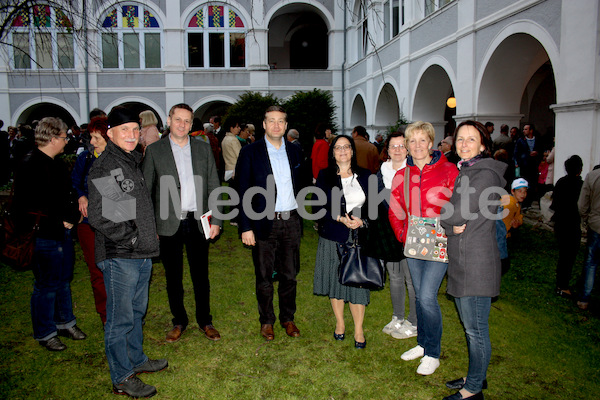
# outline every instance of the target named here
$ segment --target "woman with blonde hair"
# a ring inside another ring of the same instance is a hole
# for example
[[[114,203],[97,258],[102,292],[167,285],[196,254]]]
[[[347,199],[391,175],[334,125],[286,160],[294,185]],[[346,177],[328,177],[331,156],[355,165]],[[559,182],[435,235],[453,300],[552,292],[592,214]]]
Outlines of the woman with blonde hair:
[[[420,121],[408,125],[405,136],[409,154],[405,168],[398,171],[393,180],[389,216],[391,225],[399,241],[406,243],[409,216],[434,218],[440,216],[441,206],[447,202],[451,196],[458,171],[455,165],[447,160],[443,153],[437,150],[432,150],[435,138],[435,132],[431,123]],[[430,375],[440,366],[442,326],[442,316],[437,297],[440,286],[447,270],[447,264],[441,261],[428,260],[406,257],[415,292],[417,317],[417,346],[403,353],[400,357],[405,361],[421,359],[420,364],[416,372],[421,375]],[[407,168],[409,177],[408,181],[409,205],[405,201],[405,173]]]
[[[140,133],[139,143],[144,151],[147,146],[159,140],[160,139],[160,135],[157,127],[158,121],[153,111],[149,110],[145,110],[139,114],[140,120],[140,124],[141,128]]]

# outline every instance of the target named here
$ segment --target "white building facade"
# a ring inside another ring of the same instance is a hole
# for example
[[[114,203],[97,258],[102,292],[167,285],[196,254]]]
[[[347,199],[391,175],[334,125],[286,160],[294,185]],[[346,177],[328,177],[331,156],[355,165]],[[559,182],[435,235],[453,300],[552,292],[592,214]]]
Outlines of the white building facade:
[[[341,131],[349,133],[354,125],[364,125],[371,134],[382,131],[402,117],[410,121],[425,120],[434,123],[439,140],[465,118],[494,122],[497,133],[501,124],[519,127],[530,121],[542,137],[556,136],[556,179],[565,174],[561,165],[574,153],[584,160],[584,174],[600,161],[600,9],[599,0],[381,0],[377,1],[303,0],[212,1],[172,0],[123,2],[80,0],[72,14],[40,6],[15,20],[0,50],[0,117],[7,127],[49,115],[59,116],[70,123],[85,124],[90,109],[97,107],[108,111],[117,104],[152,109],[164,124],[170,105],[187,102],[204,123],[210,115],[220,114],[245,91],[258,91],[284,98],[300,90],[320,89],[332,92],[337,107],[337,123]],[[447,99],[456,98],[456,108],[447,107]]]

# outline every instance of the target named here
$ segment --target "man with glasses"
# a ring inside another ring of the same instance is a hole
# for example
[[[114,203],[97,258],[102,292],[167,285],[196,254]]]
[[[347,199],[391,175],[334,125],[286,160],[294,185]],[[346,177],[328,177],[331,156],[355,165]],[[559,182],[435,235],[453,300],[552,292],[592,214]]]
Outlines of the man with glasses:
[[[251,197],[251,204],[244,204],[240,207],[239,230],[243,244],[253,247],[252,251],[256,277],[256,290],[261,328],[260,333],[267,341],[274,340],[273,325],[276,321],[273,304],[274,290],[273,279],[275,275],[279,282],[279,320],[287,335],[293,337],[297,337],[301,334],[294,322],[294,316],[296,309],[296,278],[300,266],[299,255],[302,221],[297,211],[298,205],[295,199],[299,189],[299,177],[302,160],[300,150],[283,138],[287,128],[287,115],[281,106],[271,106],[266,110],[263,125],[265,132],[265,138],[242,148],[237,164],[235,174],[238,184],[240,199],[244,199],[246,193],[252,188],[258,187],[266,191],[266,195],[258,194]]]
[[[74,253],[71,230],[81,218],[76,201],[71,196],[70,176],[66,165],[55,157],[63,152],[66,144],[66,124],[58,118],[47,117],[40,121],[35,132],[36,147],[24,158],[22,165],[18,168],[14,186],[13,212],[17,218],[18,228],[24,232],[31,231],[37,222],[38,227],[34,252],[34,261],[32,267],[35,279],[34,288],[31,300],[31,309],[34,337],[43,347],[50,351],[64,351],[67,347],[57,336],[63,336],[75,340],[82,340],[87,337],[76,324],[76,319],[73,313],[70,283],[73,276],[74,260]]]
[[[136,374],[161,371],[168,366],[167,359],[150,360],[143,351],[143,318],[147,311],[149,282],[152,274],[152,258],[160,254],[152,201],[139,166],[142,156],[136,149],[139,140],[140,130],[137,113],[122,107],[114,107],[108,115],[108,142],[104,151],[91,167],[88,178],[89,199],[88,210],[89,223],[95,230],[95,257],[97,265],[103,273],[107,296],[107,318],[105,326],[105,349],[115,394],[126,394],[132,397],[149,397],[156,394],[156,388],[141,381]]]

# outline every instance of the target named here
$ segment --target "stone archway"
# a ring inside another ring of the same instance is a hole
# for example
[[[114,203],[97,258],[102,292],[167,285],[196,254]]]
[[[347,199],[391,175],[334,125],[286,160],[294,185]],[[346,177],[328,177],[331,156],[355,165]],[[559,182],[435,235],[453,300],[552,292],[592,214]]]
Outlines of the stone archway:
[[[353,129],[354,126],[361,125],[366,127],[367,123],[366,107],[362,95],[357,95],[354,100],[351,110],[350,119],[350,129]]]

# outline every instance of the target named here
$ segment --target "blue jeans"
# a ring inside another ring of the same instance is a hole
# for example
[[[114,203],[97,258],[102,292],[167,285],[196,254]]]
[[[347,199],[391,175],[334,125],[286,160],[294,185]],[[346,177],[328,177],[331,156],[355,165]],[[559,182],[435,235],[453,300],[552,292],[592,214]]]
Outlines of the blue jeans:
[[[70,230],[65,229],[65,235],[62,241],[37,238],[35,244],[33,264],[32,268],[35,279],[34,287],[31,299],[31,310],[34,338],[39,341],[45,341],[57,335],[57,329],[68,329],[76,324],[76,320],[73,314],[70,282],[73,276],[74,260],[74,250]]]
[[[583,293],[580,300],[585,302],[589,301],[590,296],[594,285],[596,270],[600,256],[600,234],[588,228],[587,241],[587,254],[582,276],[583,282]]]
[[[407,258],[410,272],[416,296],[417,328],[418,332],[417,339],[417,343],[426,350],[424,355],[439,359],[441,351],[442,321],[442,317],[440,307],[437,298],[438,292],[442,281],[447,271],[447,264],[442,262],[419,260],[421,259]]]
[[[490,361],[492,349],[489,334],[489,325],[488,321],[491,307],[491,297],[463,297],[454,299],[457,307],[459,315],[464,327],[468,347],[469,361],[469,366],[466,381],[464,388],[471,393],[479,393],[482,389],[483,380],[486,378],[487,369]]]
[[[144,364],[148,359],[143,350],[143,318],[147,310],[149,282],[152,270],[152,259],[107,259],[97,264],[99,268],[103,273],[107,296],[107,320],[105,326],[105,350],[110,369],[111,381],[116,384],[120,383],[133,374],[133,368]]]

